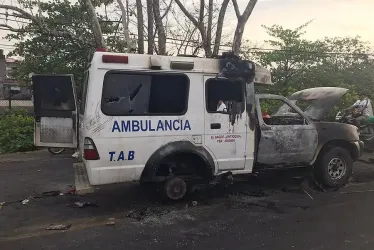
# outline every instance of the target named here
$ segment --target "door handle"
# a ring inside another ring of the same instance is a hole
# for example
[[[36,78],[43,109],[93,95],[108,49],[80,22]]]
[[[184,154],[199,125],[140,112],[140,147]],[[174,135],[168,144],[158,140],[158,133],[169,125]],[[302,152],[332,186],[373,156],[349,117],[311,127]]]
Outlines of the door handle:
[[[221,129],[221,124],[219,123],[211,123],[210,126],[211,129]]]
[[[274,137],[274,132],[272,131],[262,131],[262,136],[266,138],[266,139]]]

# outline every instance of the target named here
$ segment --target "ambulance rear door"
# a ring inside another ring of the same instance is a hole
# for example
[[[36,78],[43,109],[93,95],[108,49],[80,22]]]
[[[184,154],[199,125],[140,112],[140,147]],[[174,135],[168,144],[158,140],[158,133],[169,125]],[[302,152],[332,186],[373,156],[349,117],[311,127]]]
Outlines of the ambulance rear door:
[[[66,74],[64,75],[33,75],[32,78],[33,87],[34,109],[35,120],[34,141],[35,145],[41,147],[72,148],[77,148],[77,127],[78,123],[77,114],[77,107],[74,78],[73,75]]]

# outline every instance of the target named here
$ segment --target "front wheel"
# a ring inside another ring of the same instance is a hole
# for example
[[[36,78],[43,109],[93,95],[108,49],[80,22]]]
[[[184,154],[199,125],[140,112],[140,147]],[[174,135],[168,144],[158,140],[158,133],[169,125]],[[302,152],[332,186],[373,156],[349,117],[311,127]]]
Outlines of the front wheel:
[[[65,149],[63,148],[48,148],[48,150],[51,154],[56,155],[61,153],[65,151]]]
[[[339,188],[347,184],[353,172],[353,162],[352,158],[350,154],[346,149],[339,147],[335,147],[321,153],[317,162],[314,169],[316,178],[320,183],[326,187],[331,188]]]

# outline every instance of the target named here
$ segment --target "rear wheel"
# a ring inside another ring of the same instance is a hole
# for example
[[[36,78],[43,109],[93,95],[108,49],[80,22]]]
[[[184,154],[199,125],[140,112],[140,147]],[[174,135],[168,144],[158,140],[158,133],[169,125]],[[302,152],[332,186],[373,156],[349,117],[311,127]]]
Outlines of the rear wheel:
[[[155,175],[156,179],[159,179],[162,184],[162,189],[161,187],[162,194],[165,198],[176,201],[184,198],[186,194],[192,191],[194,186],[205,181],[209,179],[209,168],[202,158],[201,158],[195,154],[187,153],[175,153],[164,158],[160,163],[155,171]]]
[[[320,155],[315,167],[315,176],[318,181],[326,187],[333,188],[338,188],[347,184],[353,172],[353,162],[352,158],[350,154],[346,149],[339,147],[334,147],[324,152]]]
[[[187,184],[182,178],[178,177],[171,177],[171,178],[167,180],[164,184],[163,191],[164,196],[168,199],[176,201],[182,199],[186,195],[187,191]]]

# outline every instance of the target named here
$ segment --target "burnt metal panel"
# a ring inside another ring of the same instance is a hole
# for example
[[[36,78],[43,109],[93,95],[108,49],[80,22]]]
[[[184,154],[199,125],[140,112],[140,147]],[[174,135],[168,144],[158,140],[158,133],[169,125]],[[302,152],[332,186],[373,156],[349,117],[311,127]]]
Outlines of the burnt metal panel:
[[[359,140],[358,128],[352,125],[334,122],[316,122],[314,123],[318,132],[319,138],[319,144],[323,144],[329,141],[334,140],[344,140],[348,142],[357,141]]]
[[[302,111],[283,97],[274,95],[265,94],[256,96],[256,106],[260,130],[260,138],[257,158],[257,162],[261,164],[272,165],[286,165],[310,163],[312,161],[318,146],[318,137],[317,130],[312,122],[308,118],[304,116]],[[263,121],[260,103],[259,99],[269,99],[280,100],[286,103],[294,109],[304,120],[304,124],[292,125],[268,125]]]

